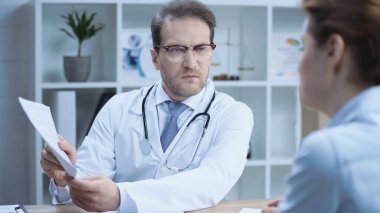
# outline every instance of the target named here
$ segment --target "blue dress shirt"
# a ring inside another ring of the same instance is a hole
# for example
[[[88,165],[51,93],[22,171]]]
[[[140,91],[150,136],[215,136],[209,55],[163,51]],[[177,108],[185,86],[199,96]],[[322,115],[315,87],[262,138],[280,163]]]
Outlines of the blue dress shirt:
[[[329,213],[336,212],[353,213],[380,212],[380,86],[374,86],[360,93],[345,104],[334,116],[326,128],[311,134],[305,138],[297,155],[291,172],[288,178],[288,188],[284,199],[279,206],[279,212],[306,213]]]

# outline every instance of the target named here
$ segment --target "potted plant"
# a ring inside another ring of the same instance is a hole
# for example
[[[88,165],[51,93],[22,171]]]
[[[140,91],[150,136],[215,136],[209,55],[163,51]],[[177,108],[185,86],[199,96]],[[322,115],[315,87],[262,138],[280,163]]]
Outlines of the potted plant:
[[[91,68],[91,56],[82,56],[81,54],[82,46],[83,42],[91,38],[98,32],[104,29],[104,25],[100,23],[98,24],[93,24],[94,17],[96,16],[96,13],[87,14],[87,10],[80,14],[78,11],[73,11],[66,15],[61,16],[65,21],[71,30],[71,32],[63,28],[59,29],[70,37],[77,40],[78,44],[77,56],[64,56],[64,72],[65,76],[68,81],[78,82],[87,80],[89,76]]]

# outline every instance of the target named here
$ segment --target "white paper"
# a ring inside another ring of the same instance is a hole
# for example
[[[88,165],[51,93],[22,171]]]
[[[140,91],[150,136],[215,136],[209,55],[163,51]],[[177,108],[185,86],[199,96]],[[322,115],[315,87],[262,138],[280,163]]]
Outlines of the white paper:
[[[60,149],[58,145],[58,136],[54,122],[51,114],[50,107],[45,105],[27,100],[19,97],[19,101],[21,105],[27,116],[33,125],[40,134],[51,150],[53,154],[58,160],[69,176],[75,177],[76,173],[76,168],[72,164],[65,152]]]
[[[244,208],[238,213],[261,213],[261,209],[246,208]]]
[[[25,212],[20,208],[20,205],[0,205],[0,213],[21,213]]]
[[[15,208],[19,206],[20,205],[0,205],[0,213],[9,213],[16,212]]]

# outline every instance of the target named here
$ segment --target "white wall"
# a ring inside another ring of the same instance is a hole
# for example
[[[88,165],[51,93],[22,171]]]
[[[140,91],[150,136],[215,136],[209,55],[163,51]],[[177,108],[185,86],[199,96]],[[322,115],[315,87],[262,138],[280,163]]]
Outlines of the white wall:
[[[33,197],[29,196],[31,192],[29,191],[30,173],[32,169],[30,161],[32,158],[32,147],[33,139],[29,133],[31,132],[30,125],[22,111],[17,100],[18,95],[28,98],[33,98],[33,55],[33,20],[32,11],[28,0],[0,0],[0,204],[20,203],[27,204],[33,202]]]

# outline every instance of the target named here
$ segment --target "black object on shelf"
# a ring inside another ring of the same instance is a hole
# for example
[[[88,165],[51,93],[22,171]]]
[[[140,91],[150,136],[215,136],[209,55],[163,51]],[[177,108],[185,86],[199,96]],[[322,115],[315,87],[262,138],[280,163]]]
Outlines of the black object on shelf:
[[[86,132],[85,136],[87,136],[95,119],[97,115],[101,109],[116,93],[115,91],[104,91],[101,95],[94,112],[92,116],[91,117],[91,121],[90,121],[88,126]],[[83,137],[82,141],[84,139]]]

